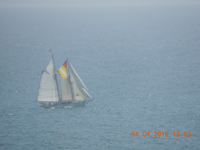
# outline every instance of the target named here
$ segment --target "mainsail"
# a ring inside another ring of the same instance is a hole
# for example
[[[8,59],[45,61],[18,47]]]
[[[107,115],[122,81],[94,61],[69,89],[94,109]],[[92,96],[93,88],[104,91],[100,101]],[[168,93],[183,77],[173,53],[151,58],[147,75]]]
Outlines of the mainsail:
[[[49,64],[46,69],[42,72],[42,76],[40,84],[40,88],[39,89],[37,101],[44,102],[57,102],[59,101],[59,97],[57,81],[55,74],[55,68],[53,56],[52,57],[52,58]]]
[[[71,85],[70,81],[67,76],[67,61],[65,61],[63,65],[62,65],[58,71],[58,72],[61,76],[61,89],[62,93],[61,91],[62,95],[61,93],[62,97],[62,101],[66,101],[73,100],[72,88]]]
[[[64,63],[58,71],[58,72],[61,76],[61,83],[62,97],[62,101],[70,100],[83,101],[85,97],[86,98],[92,98],[87,91],[87,89],[83,82],[80,78],[75,70],[69,61],[68,62],[68,70],[67,67],[67,62],[65,61]],[[73,85],[74,95],[73,97],[72,85]],[[67,71],[69,72],[67,77]]]

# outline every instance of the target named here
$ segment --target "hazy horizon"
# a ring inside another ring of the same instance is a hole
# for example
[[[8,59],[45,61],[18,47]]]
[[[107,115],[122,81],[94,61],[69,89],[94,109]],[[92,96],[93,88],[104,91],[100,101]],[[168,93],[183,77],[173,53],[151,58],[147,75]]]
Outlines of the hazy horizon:
[[[37,0],[33,1],[27,0],[17,0],[19,1],[11,0],[0,0],[0,7],[104,7],[127,6],[157,6],[162,5],[160,6],[171,5],[200,5],[200,1],[196,0],[161,0],[163,1],[157,0],[143,0],[139,1],[135,0],[103,0],[99,1],[95,0],[72,0],[74,1],[66,0]]]

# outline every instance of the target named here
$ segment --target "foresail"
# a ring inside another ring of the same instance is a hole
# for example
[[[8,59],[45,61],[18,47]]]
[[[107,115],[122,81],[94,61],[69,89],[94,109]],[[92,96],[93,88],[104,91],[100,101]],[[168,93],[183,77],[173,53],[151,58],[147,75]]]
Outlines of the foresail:
[[[82,81],[73,67],[70,63],[69,61],[65,61],[63,65],[62,65],[58,71],[58,72],[61,76],[61,81],[62,97],[62,101],[72,100],[76,100],[80,101],[85,99],[83,98],[92,98],[87,91],[87,89],[83,82]],[[67,76],[67,71],[69,74],[68,78]],[[72,90],[72,86],[73,84],[73,88]],[[72,91],[73,89],[74,91],[73,93]],[[68,66],[68,70],[67,67],[67,65]],[[74,92],[74,96],[73,95]],[[67,64],[68,62],[68,65]]]
[[[70,79],[73,85],[74,89],[74,96],[75,100],[82,101],[80,100],[84,100],[84,98],[92,98],[87,91],[87,89],[83,82],[80,78],[75,70],[71,64],[69,62],[69,71]]]
[[[61,76],[61,85],[62,97],[62,101],[71,100],[73,99],[72,95],[72,91],[70,82],[68,78],[65,78]]]
[[[82,97],[83,99],[86,98],[92,98],[86,90],[77,86],[78,85],[74,85],[74,89],[75,99],[78,100],[79,98],[77,97]]]
[[[88,90],[81,79],[80,78],[77,73],[69,61],[68,64],[69,62],[70,75],[70,79],[74,86],[75,83],[78,87],[83,88],[87,90]]]
[[[54,77],[48,72],[47,71],[43,71],[40,85],[37,101],[44,102],[55,102],[59,101],[59,97],[56,81]]]

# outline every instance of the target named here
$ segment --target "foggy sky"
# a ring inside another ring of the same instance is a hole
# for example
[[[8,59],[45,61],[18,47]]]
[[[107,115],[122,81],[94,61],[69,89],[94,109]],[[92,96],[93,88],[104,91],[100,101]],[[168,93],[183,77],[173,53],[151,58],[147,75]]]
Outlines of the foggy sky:
[[[128,6],[147,5],[198,5],[200,4],[200,0],[0,0],[0,7],[83,7],[110,6]]]

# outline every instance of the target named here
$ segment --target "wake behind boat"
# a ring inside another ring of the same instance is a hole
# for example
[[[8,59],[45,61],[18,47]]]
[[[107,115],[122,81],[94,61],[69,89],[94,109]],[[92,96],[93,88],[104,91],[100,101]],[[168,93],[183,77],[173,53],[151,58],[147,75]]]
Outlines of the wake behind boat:
[[[56,74],[56,72],[53,55],[52,54],[52,58],[49,64],[45,70],[40,74],[42,74],[39,91],[38,94],[37,101],[41,102],[40,106],[47,108],[58,107],[66,107],[64,108],[70,107],[74,107],[83,106],[89,101],[93,100],[91,96],[89,95],[88,90],[69,61],[67,60],[66,60],[57,72]],[[60,97],[57,79],[57,73],[61,75],[61,95]]]

